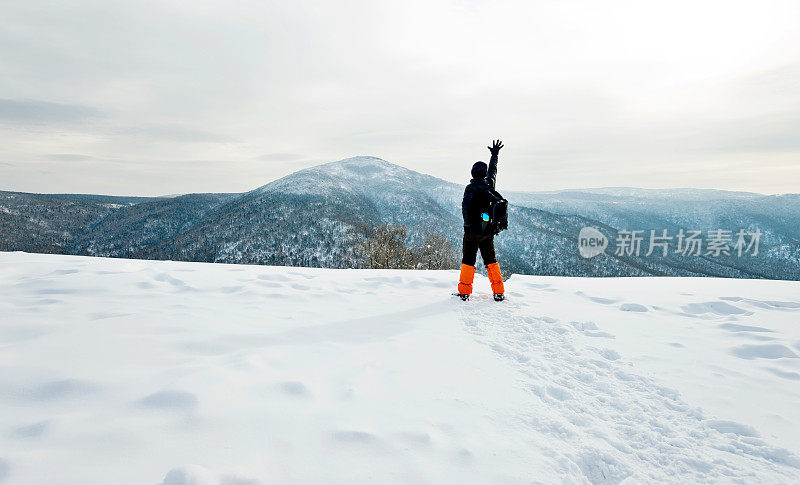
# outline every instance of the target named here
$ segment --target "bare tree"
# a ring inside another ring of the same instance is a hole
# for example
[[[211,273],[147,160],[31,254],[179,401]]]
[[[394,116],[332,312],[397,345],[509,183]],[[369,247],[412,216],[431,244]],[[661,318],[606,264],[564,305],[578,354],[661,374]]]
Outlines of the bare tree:
[[[455,247],[451,241],[429,228],[423,234],[421,243],[412,250],[414,257],[414,265],[416,269],[427,269],[431,270],[452,269],[457,268],[457,260],[458,256]]]
[[[403,225],[390,224],[369,227],[363,226],[356,228],[353,232],[355,244],[354,251],[356,262],[359,267],[375,269],[452,269],[456,267],[457,254],[454,246],[450,241],[429,229],[424,232],[420,243],[412,248],[408,244],[408,228]]]
[[[388,269],[413,269],[413,255],[411,250],[406,247],[407,227],[400,225],[387,224],[368,228],[360,228],[356,235],[355,254],[360,266],[375,269],[383,268]]]

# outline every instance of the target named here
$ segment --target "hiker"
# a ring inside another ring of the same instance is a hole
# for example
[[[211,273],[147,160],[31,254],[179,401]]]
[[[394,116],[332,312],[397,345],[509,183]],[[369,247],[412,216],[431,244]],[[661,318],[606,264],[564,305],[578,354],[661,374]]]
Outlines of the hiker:
[[[503,145],[500,140],[495,140],[489,148],[491,155],[489,165],[481,161],[476,162],[472,167],[471,172],[472,179],[465,189],[462,204],[462,213],[464,221],[463,251],[462,262],[458,287],[458,296],[463,300],[468,300],[471,293],[477,255],[479,249],[487,270],[495,302],[504,300],[504,287],[499,266],[496,259],[494,244],[494,238],[495,232],[492,227],[488,227],[490,202],[500,195],[495,192],[498,157],[499,152]]]

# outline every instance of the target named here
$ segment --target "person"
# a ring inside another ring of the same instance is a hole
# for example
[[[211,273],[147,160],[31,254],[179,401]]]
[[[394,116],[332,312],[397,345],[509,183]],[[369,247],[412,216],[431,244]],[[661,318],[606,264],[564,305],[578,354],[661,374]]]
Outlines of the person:
[[[493,197],[496,180],[498,157],[500,149],[504,146],[500,140],[494,140],[489,148],[491,155],[489,165],[481,161],[476,162],[472,167],[471,172],[472,179],[465,189],[462,204],[462,212],[464,223],[463,250],[462,263],[458,286],[458,296],[463,300],[468,300],[472,290],[477,253],[479,249],[487,271],[495,301],[502,301],[504,297],[504,286],[494,247],[494,235],[493,231],[485,229],[488,217],[489,204]]]

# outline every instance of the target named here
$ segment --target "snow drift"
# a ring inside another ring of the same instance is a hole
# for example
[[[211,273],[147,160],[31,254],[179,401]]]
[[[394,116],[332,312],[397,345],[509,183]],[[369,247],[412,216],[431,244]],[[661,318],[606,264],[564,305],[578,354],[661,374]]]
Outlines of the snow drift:
[[[455,272],[317,269],[109,259],[0,252],[0,482],[18,484],[88,484],[425,483],[578,483],[747,481],[754,483],[795,482],[800,474],[800,325],[800,282],[682,278],[596,279],[514,276],[506,283],[509,301],[494,303],[485,277],[477,277],[474,300],[464,303],[449,296],[458,277]]]

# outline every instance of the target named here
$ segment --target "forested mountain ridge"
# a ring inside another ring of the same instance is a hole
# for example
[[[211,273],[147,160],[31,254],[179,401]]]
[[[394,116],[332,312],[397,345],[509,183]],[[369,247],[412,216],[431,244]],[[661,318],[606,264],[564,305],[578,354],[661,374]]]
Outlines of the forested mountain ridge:
[[[49,195],[0,192],[0,250],[74,254],[116,257],[343,268],[356,266],[353,240],[360,229],[389,223],[407,226],[409,242],[418,242],[425,231],[434,231],[460,246],[461,228],[460,202],[463,186],[398,166],[374,157],[355,157],[302,170],[242,194],[196,194],[153,198],[76,195]],[[660,190],[615,188],[543,192],[506,192],[511,204],[509,229],[495,239],[501,263],[507,272],[580,276],[628,276],[657,275],[800,279],[800,195],[766,196],[750,193],[692,189]],[[759,254],[681,254],[676,235],[681,231],[730,230],[732,248],[738,230],[760,231]],[[610,242],[605,253],[588,260],[579,256],[577,234],[585,226],[596,227]],[[644,238],[640,254],[615,253],[614,242],[630,230],[640,230]],[[672,235],[666,257],[659,251],[647,257],[650,230]],[[501,174],[497,188],[503,187]]]

